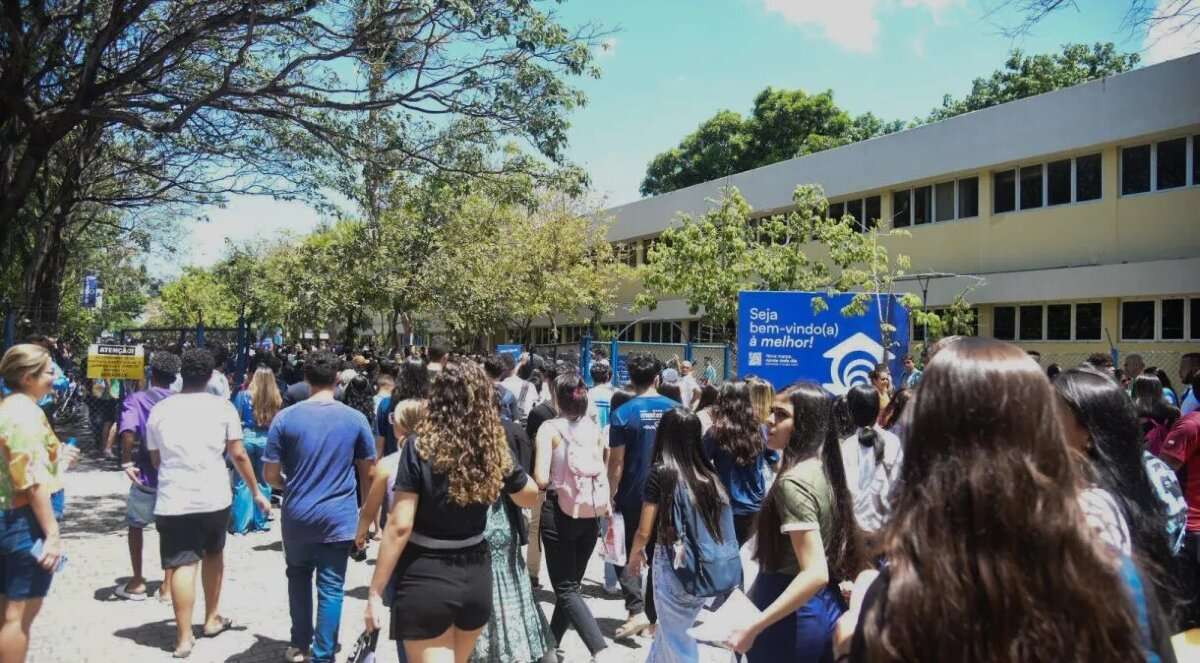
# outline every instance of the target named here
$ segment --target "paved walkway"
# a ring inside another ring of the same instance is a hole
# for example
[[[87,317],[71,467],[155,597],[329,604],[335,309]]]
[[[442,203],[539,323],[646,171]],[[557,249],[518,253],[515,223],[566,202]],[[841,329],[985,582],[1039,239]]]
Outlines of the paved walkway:
[[[113,594],[113,587],[130,576],[125,527],[125,497],[129,485],[123,474],[87,460],[67,477],[68,506],[63,531],[69,562],[56,580],[35,625],[29,659],[33,663],[170,661],[175,629],[171,607],[154,599],[136,603],[119,600]],[[241,628],[212,639],[200,639],[190,660],[200,663],[230,662],[253,663],[281,661],[290,629],[280,536],[277,530],[229,538],[226,550],[226,572],[221,602],[222,613],[233,618]],[[373,560],[366,563],[349,562],[341,636],[346,653],[362,629],[362,616]],[[624,619],[623,602],[602,595],[602,564],[597,557],[591,566],[584,586],[592,609],[607,637]],[[614,661],[644,662],[649,646],[647,639],[626,643],[614,643]],[[147,530],[145,564],[149,578],[160,579],[157,533]],[[568,633],[563,644],[569,662],[589,660],[575,632]],[[702,648],[704,663],[727,662],[732,656],[717,649]],[[397,657],[392,643],[381,641],[379,663],[393,663]],[[538,590],[538,596],[548,617],[552,609],[553,594]],[[196,610],[197,630],[202,614],[202,602],[198,600]],[[549,586],[543,565],[542,586]]]

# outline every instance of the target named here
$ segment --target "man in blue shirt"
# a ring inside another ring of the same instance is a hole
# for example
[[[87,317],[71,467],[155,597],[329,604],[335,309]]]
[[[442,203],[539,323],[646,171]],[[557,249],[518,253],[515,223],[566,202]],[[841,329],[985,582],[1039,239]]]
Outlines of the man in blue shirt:
[[[270,426],[264,460],[264,477],[274,487],[287,490],[282,506],[282,533],[292,625],[290,643],[284,658],[289,661],[333,662],[336,649],[348,558],[352,547],[358,519],[357,486],[354,474],[356,468],[362,484],[366,486],[375,455],[374,440],[365,415],[333,398],[339,361],[330,353],[320,353],[309,358],[304,367],[305,380],[311,391],[311,397],[279,412]],[[312,611],[313,573],[316,572],[317,606],[315,635]],[[311,659],[305,658],[311,644]]]
[[[636,396],[610,414],[608,477],[613,491],[613,509],[622,515],[624,521],[627,555],[630,550],[639,525],[645,484],[652,464],[655,439],[658,423],[665,412],[678,405],[675,401],[659,394],[656,388],[661,365],[657,359],[647,353],[631,356],[627,361],[628,371]],[[629,618],[614,634],[614,638],[621,639],[636,635],[648,629],[654,616],[652,596],[643,596],[641,578],[627,578],[623,568],[617,568]],[[643,612],[650,611],[649,620]]]

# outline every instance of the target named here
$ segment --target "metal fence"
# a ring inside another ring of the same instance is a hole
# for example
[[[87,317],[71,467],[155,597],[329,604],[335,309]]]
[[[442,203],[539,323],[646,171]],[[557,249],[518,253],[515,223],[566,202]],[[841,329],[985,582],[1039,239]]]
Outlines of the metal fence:
[[[1171,381],[1173,386],[1178,393],[1186,388],[1179,384],[1179,372],[1182,356],[1188,352],[1195,351],[1193,346],[1185,346],[1175,350],[1156,350],[1129,352],[1118,352],[1116,362],[1116,368],[1123,368],[1124,361],[1130,354],[1136,354],[1142,357],[1143,362],[1146,367],[1154,367],[1164,370]],[[1091,353],[1083,352],[1063,352],[1041,351],[1041,364],[1044,368],[1056,363],[1062,370],[1078,366],[1084,362]]]

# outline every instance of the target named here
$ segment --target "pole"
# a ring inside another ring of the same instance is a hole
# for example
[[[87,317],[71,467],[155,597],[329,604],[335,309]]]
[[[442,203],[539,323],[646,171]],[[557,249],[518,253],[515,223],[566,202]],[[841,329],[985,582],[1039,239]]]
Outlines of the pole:
[[[727,381],[731,379],[731,361],[732,357],[731,348],[729,343],[725,343],[723,350],[723,380]]]
[[[12,304],[6,304],[5,309],[3,333],[3,338],[4,344],[3,349],[6,350],[15,344],[16,320],[16,313]]]
[[[592,359],[591,355],[592,351],[592,339],[590,334],[586,334],[581,338],[580,351],[580,369],[584,381],[589,388],[594,386],[590,371]]]

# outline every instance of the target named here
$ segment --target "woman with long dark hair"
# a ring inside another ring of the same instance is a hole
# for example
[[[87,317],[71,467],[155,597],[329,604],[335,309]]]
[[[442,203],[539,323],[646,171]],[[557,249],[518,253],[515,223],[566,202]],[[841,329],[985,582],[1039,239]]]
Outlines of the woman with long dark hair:
[[[1075,368],[1063,372],[1053,383],[1061,404],[1060,416],[1068,445],[1085,455],[1089,462],[1088,473],[1093,483],[1115,499],[1130,530],[1132,550],[1155,589],[1160,606],[1169,611],[1178,595],[1170,573],[1173,568],[1173,551],[1181,547],[1186,521],[1186,507],[1178,481],[1166,465],[1143,448],[1136,413],[1131,402],[1119,385],[1105,374],[1090,368]],[[1158,478],[1157,487],[1151,477]]]
[[[864,567],[863,553],[832,418],[832,397],[816,384],[798,383],[778,394],[771,408],[768,446],[782,452],[780,471],[758,516],[756,557],[761,569],[748,596],[763,613],[748,627],[734,631],[728,643],[733,650],[747,653],[751,663],[783,661],[830,661],[832,632],[844,609],[838,583],[854,578]]]
[[[778,454],[766,447],[752,404],[749,386],[741,381],[723,384],[713,410],[713,425],[703,437],[703,446],[706,458],[711,462],[725,489],[731,503],[736,534],[739,546],[751,537],[753,520],[761,508],[766,492],[765,471],[767,465],[778,461]]]
[[[898,476],[902,457],[900,440],[877,423],[880,419],[880,399],[878,391],[870,385],[860,384],[851,387],[845,397],[849,417],[855,432],[841,440],[840,445],[848,488],[854,501],[854,512],[859,526],[865,533],[874,533],[883,526],[889,511],[889,494]]]
[[[1051,385],[1036,362],[1017,346],[987,338],[963,338],[941,349],[927,365],[913,411],[900,479],[893,494],[893,516],[881,532],[885,566],[866,592],[851,649],[851,661],[877,663],[908,661],[971,661],[975,663],[1032,663],[1070,661],[1109,663],[1147,660],[1139,617],[1148,611],[1136,570],[1094,534],[1080,502],[1085,485],[1079,464],[1065,442]]]
[[[1144,374],[1134,377],[1130,387],[1130,392],[1147,446],[1151,453],[1157,455],[1166,439],[1167,434],[1180,416],[1180,411],[1167,400],[1163,393],[1163,385],[1155,375]]]
[[[404,445],[397,466],[392,505],[369,590],[365,619],[368,630],[382,627],[384,616],[383,594],[394,573],[395,593],[391,615],[391,637],[400,641],[409,662],[426,663],[448,660],[465,661],[473,650],[481,630],[490,620],[493,602],[490,551],[484,535],[489,510],[503,492],[511,495],[518,506],[527,508],[536,503],[537,486],[516,463],[494,403],[493,385],[480,366],[466,361],[450,361],[434,375],[429,388],[427,415]]]
[[[701,422],[703,432],[707,433],[713,422],[713,414],[712,409],[719,395],[719,391],[717,387],[711,384],[703,384],[700,389],[700,397],[695,410]]]
[[[643,566],[646,546],[653,535],[656,541],[652,578],[658,625],[647,661],[652,663],[700,660],[697,643],[687,632],[694,623],[707,599],[688,593],[677,577],[673,563],[675,545],[681,542],[674,513],[676,506],[699,515],[697,522],[707,529],[708,536],[718,543],[734,540],[734,517],[729,498],[718,477],[701,452],[701,425],[698,417],[687,408],[681,406],[664,413],[656,433],[653,464],[645,486],[642,513],[627,569],[627,573],[638,574]],[[745,395],[748,406],[748,391]]]

